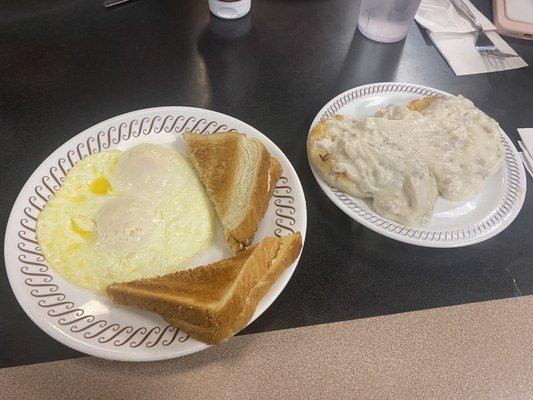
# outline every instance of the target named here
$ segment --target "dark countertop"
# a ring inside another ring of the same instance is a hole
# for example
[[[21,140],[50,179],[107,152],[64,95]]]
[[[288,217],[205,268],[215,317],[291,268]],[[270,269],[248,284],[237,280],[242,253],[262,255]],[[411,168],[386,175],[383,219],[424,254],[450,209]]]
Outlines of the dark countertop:
[[[403,244],[381,236],[351,220],[322,193],[309,170],[305,148],[307,130],[317,111],[335,95],[350,88],[370,82],[393,81],[419,83],[466,96],[497,120],[516,144],[516,128],[533,126],[533,73],[531,68],[479,75],[456,77],[422,30],[414,23],[406,39],[393,45],[369,41],[356,30],[358,2],[350,0],[318,1],[253,0],[251,15],[228,24],[210,17],[206,1],[140,0],[107,11],[98,1],[23,0],[4,5],[0,18],[0,35],[3,45],[0,55],[0,95],[1,225],[5,228],[9,211],[21,187],[39,163],[66,140],[90,126],[115,115],[141,108],[165,105],[186,105],[212,109],[244,120],[271,138],[288,156],[300,176],[307,200],[308,228],[304,252],[295,274],[276,302],[245,333],[266,331],[523,295],[533,294],[532,246],[533,196],[529,190],[519,217],[504,232],[482,243],[460,249],[432,249]],[[4,268],[0,268],[0,366],[10,366],[75,357],[81,355],[48,337],[23,313],[9,287]],[[533,43],[509,38],[505,39],[529,64],[533,64]],[[490,18],[490,0],[474,2]]]

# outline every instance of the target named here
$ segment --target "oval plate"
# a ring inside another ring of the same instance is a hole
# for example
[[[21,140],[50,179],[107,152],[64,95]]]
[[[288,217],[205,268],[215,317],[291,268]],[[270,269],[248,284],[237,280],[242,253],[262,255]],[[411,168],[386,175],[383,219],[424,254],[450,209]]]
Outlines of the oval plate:
[[[475,198],[465,202],[453,202],[439,196],[430,223],[422,228],[407,227],[378,215],[373,208],[371,199],[356,198],[329,186],[311,165],[312,172],[321,188],[334,204],[352,218],[363,225],[385,236],[402,242],[429,247],[459,247],[473,244],[489,239],[507,227],[519,213],[524,201],[526,190],[525,172],[516,149],[504,131],[500,129],[501,141],[505,155],[505,162],[498,172],[487,179],[482,190]],[[425,96],[446,95],[450,94],[433,88],[412,84],[386,82],[360,86],[340,94],[326,104],[316,116],[310,128],[309,133],[320,120],[338,114],[359,117],[371,116],[378,110],[390,104],[403,105],[414,99]]]
[[[238,131],[261,140],[271,154],[279,160],[283,168],[283,175],[278,182],[264,218],[256,234],[254,243],[267,236],[280,235],[300,231],[305,240],[306,224],[306,205],[300,181],[292,165],[279,148],[264,135],[246,123],[221,113],[190,107],[159,107],[132,112],[109,119],[78,134],[55,151],[41,164],[27,181],[16,200],[10,215],[5,235],[5,264],[10,283],[17,299],[25,312],[41,329],[60,342],[79,351],[95,356],[111,359],[133,361],[161,360],[185,355],[204,349],[209,346],[191,338],[183,332],[169,325],[154,313],[114,305],[109,299],[67,282],[50,268],[40,251],[35,236],[36,217],[46,202],[61,185],[67,171],[81,159],[90,154],[110,148],[126,149],[141,142],[164,144],[184,153],[185,145],[179,133],[187,131],[203,133]],[[297,259],[280,277],[259,304],[252,319],[256,319],[266,310],[282,291],[296,268]],[[218,258],[226,251],[215,244],[205,251]]]

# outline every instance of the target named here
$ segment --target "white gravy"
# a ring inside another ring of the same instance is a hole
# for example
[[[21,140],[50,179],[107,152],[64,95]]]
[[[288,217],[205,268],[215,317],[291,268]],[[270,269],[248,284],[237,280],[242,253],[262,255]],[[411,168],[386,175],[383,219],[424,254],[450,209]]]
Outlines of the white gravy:
[[[502,163],[503,157],[500,141],[499,127],[497,122],[475,107],[472,102],[461,96],[444,98],[433,103],[421,112],[409,110],[406,106],[390,106],[377,112],[374,116],[360,119],[345,116],[342,121],[331,119],[326,124],[331,137],[319,141],[318,145],[330,153],[335,173],[344,173],[359,187],[361,197],[373,197],[375,210],[383,216],[409,226],[420,226],[429,222],[438,194],[450,200],[466,200],[473,197],[482,187],[485,178],[497,172]]]

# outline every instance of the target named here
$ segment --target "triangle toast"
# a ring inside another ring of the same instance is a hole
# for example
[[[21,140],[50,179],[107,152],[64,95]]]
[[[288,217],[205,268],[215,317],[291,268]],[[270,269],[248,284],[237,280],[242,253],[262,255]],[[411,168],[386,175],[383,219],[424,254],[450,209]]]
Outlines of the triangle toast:
[[[284,269],[291,265],[299,255],[302,245],[301,234],[297,233],[281,237],[267,237],[258,244],[239,252],[235,257],[207,265],[162,276],[121,283],[115,283],[107,287],[107,293],[114,302],[123,305],[137,307],[158,313],[170,324],[181,329],[192,337],[210,344],[215,344],[227,339],[246,326],[253,315],[257,305]]]
[[[278,160],[270,155],[263,144],[259,140],[247,138],[243,133],[229,132],[209,134],[200,134],[187,132],[182,135],[188,147],[188,152],[192,162],[224,228],[225,237],[231,248],[235,254],[251,244],[256,231],[267,209],[271,196],[276,184],[282,173],[282,168]]]

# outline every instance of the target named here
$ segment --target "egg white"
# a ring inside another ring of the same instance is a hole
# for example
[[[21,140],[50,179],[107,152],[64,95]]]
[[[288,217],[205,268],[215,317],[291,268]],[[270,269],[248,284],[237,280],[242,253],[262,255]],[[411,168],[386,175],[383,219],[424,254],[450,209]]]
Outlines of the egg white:
[[[126,151],[110,150],[88,156],[76,164],[68,173],[62,186],[49,201],[37,217],[37,236],[40,247],[48,263],[69,282],[101,293],[111,283],[167,274],[179,270],[190,260],[205,249],[213,242],[216,228],[215,214],[203,187],[189,162],[173,149],[153,144],[140,144]]]

